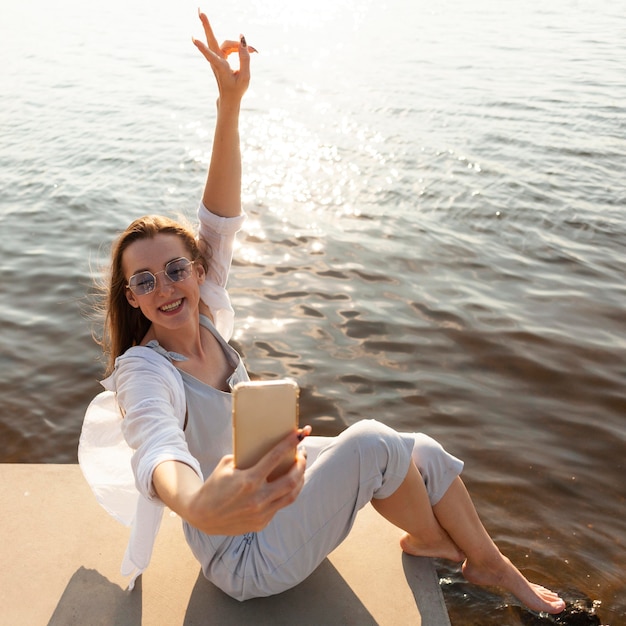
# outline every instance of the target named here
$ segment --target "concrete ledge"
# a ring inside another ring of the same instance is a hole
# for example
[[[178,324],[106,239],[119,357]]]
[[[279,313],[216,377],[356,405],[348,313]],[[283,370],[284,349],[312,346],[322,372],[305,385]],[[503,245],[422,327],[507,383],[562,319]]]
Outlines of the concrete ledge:
[[[430,559],[404,556],[398,546],[399,531],[377,515],[369,505],[360,513],[350,537],[301,585],[281,595],[238,603],[206,581],[185,542],[179,517],[166,511],[151,564],[132,592],[125,591],[127,581],[118,574],[129,531],[101,510],[76,465],[38,465],[0,464],[0,529],[2,540],[0,587],[2,625],[105,626],[232,624],[281,625],[357,624],[451,626],[435,572]]]

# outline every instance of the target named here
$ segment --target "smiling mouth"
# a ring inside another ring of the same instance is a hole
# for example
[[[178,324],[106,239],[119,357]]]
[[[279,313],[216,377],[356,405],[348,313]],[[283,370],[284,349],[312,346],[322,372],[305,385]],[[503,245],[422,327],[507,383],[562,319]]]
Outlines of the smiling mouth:
[[[184,300],[180,299],[179,300],[166,304],[158,309],[164,312],[170,312],[175,310],[179,308]]]

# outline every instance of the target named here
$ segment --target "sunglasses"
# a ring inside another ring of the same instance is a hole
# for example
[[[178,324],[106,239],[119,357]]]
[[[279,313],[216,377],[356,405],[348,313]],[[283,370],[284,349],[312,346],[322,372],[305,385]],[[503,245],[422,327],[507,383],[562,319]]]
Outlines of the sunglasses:
[[[141,271],[131,276],[126,287],[130,289],[136,296],[147,295],[156,289],[157,275],[164,273],[171,282],[180,282],[188,278],[191,274],[191,268],[194,262],[182,257],[170,261],[165,265],[165,269],[154,274],[148,271]]]

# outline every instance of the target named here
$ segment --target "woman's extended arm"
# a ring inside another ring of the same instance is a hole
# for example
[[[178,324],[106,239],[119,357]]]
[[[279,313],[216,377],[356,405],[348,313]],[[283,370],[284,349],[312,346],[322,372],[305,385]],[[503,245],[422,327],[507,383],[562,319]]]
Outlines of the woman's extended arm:
[[[248,87],[250,79],[250,53],[244,37],[240,37],[240,42],[228,41],[219,46],[207,17],[203,12],[199,16],[205,32],[207,44],[197,39],[192,39],[195,45],[210,63],[218,84],[219,96],[217,102],[217,118],[211,159],[203,195],[203,203],[214,214],[225,217],[233,217],[241,214],[241,159],[239,133],[239,116],[241,100]],[[232,70],[227,60],[227,56],[237,50],[239,55],[240,67],[236,72]]]

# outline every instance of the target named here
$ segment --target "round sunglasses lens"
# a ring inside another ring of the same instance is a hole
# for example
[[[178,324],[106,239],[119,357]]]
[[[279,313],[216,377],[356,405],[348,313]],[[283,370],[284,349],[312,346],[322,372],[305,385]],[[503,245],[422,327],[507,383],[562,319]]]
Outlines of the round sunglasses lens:
[[[186,259],[178,259],[171,262],[166,266],[166,273],[169,279],[174,282],[178,282],[184,280],[189,277],[192,263]]]
[[[131,277],[129,284],[132,291],[137,295],[144,295],[154,290],[155,284],[154,276],[148,272],[142,272]]]

